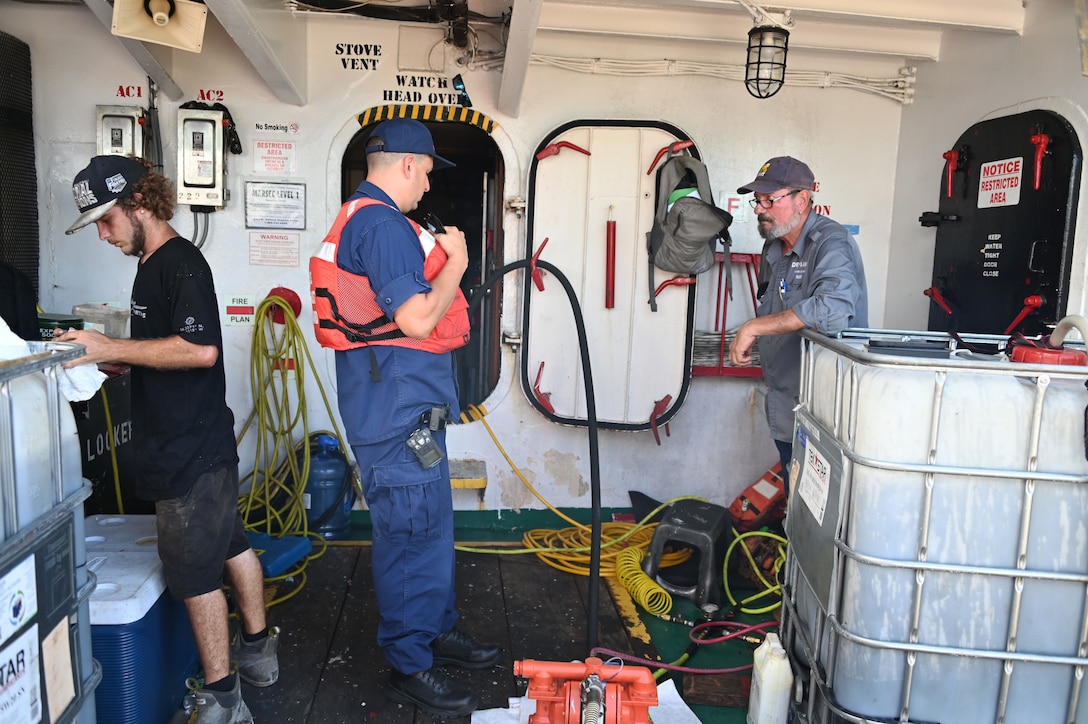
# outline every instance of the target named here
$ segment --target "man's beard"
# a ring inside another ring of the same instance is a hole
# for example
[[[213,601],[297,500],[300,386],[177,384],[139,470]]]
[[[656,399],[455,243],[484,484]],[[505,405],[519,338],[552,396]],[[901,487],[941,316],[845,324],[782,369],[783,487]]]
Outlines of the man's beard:
[[[757,219],[760,222],[757,228],[760,235],[764,240],[770,240],[780,238],[795,230],[801,224],[801,217],[800,213],[796,213],[789,221],[777,224],[776,225],[770,217],[760,215]],[[762,222],[765,219],[772,222],[769,227],[765,226]]]
[[[144,225],[135,211],[129,210],[124,211],[130,222],[132,229],[132,237],[128,245],[129,248],[125,250],[125,254],[137,257],[142,257],[144,250],[146,239],[146,233]]]

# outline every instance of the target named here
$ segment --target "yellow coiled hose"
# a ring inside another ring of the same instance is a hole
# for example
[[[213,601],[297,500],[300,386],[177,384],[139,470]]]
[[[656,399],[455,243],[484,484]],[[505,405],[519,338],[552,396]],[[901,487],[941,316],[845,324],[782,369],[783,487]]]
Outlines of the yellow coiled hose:
[[[632,599],[649,613],[656,616],[661,616],[671,612],[673,604],[670,594],[643,571],[641,564],[645,556],[644,550],[636,548],[624,548],[616,557],[616,574],[618,579],[631,595]]]

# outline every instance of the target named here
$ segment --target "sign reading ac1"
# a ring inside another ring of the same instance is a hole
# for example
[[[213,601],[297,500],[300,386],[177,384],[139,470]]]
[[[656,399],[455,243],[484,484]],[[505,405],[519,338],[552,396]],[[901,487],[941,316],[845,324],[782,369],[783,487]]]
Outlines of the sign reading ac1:
[[[142,86],[134,85],[119,85],[116,95],[117,97],[126,98],[142,98]]]

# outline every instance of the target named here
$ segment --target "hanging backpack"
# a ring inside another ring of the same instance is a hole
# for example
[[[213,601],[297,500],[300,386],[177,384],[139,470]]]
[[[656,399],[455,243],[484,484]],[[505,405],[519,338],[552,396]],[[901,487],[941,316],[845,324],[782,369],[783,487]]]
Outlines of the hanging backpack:
[[[696,275],[709,269],[714,264],[714,243],[720,238],[727,253],[731,241],[727,230],[733,219],[728,212],[715,206],[706,168],[702,162],[688,154],[670,155],[657,174],[657,207],[651,232],[647,232],[649,297],[652,311],[657,312],[655,289],[654,267],[673,273]]]

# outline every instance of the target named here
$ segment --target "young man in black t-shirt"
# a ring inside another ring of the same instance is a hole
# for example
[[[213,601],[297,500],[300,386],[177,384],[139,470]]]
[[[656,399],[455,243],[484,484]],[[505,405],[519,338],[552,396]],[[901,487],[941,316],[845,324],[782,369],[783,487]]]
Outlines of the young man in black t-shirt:
[[[86,355],[70,364],[110,362],[132,365],[132,415],[139,474],[136,496],[155,502],[159,553],[170,594],[185,603],[204,671],[205,685],[191,684],[186,706],[197,711],[196,724],[245,724],[253,720],[240,694],[239,677],[257,686],[269,686],[278,679],[278,629],[266,627],[262,568],[246,537],[238,507],[238,459],[233,430],[234,417],[226,402],[221,330],[211,270],[200,251],[170,227],[175,197],[172,183],[139,160],[117,156],[97,156],[74,178],[73,193],[81,214],[67,234],[94,223],[100,238],[139,260],[131,298],[131,339],[114,339],[93,331],[71,331],[58,338],[86,346]],[[229,638],[227,602],[221,589],[224,571],[228,574],[243,624],[232,648]],[[230,659],[235,659],[238,673],[231,673]]]

